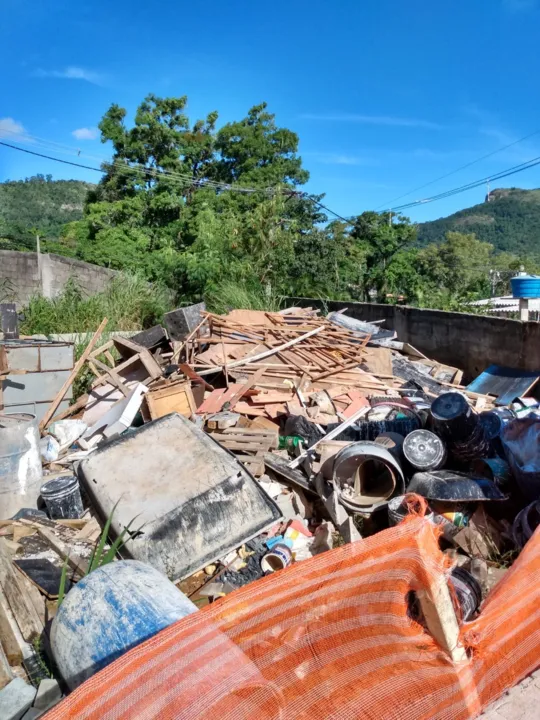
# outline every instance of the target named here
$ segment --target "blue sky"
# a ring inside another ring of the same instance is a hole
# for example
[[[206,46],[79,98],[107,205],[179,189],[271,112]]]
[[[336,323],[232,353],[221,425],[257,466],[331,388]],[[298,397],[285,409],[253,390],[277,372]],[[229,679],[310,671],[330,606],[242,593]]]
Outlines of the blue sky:
[[[222,123],[243,117],[250,106],[266,100],[280,123],[300,135],[300,152],[311,177],[307,190],[326,193],[325,204],[345,216],[392,204],[395,198],[540,128],[538,84],[540,57],[537,51],[540,25],[540,0],[384,0],[372,1],[275,0],[272,4],[245,0],[190,2],[123,0],[66,1],[2,0],[0,31],[0,139],[51,154],[52,143],[58,143],[58,157],[69,160],[71,151],[80,150],[79,162],[93,165],[110,150],[101,144],[94,128],[112,101],[126,107],[131,115],[146,93],[189,96],[189,114],[193,120],[217,108]],[[540,134],[398,201],[418,200],[500,171],[540,155]],[[17,179],[40,172],[60,178],[97,179],[97,173],[69,167],[0,147],[0,179]],[[433,219],[484,200],[484,187],[407,211],[414,221]],[[494,185],[499,186],[540,187],[540,166]],[[25,133],[45,139],[46,144],[25,139]]]

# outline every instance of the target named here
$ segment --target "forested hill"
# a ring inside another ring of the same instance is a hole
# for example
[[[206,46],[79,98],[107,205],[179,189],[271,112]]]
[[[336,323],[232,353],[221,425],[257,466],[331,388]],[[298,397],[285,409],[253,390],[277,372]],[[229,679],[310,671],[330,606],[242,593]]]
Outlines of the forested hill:
[[[37,231],[43,237],[56,239],[60,234],[62,226],[69,222],[81,219],[86,195],[91,184],[74,180],[52,180],[51,176],[38,175],[22,181],[8,181],[0,184],[0,248],[9,249],[23,249],[27,246],[33,248],[35,242],[34,235]]]
[[[447,232],[475,233],[478,239],[492,244],[496,251],[506,251],[522,256],[540,256],[540,189],[532,190],[498,189],[491,192],[488,201],[460,211],[447,217],[418,225],[418,242],[423,246],[433,242],[442,242]]]

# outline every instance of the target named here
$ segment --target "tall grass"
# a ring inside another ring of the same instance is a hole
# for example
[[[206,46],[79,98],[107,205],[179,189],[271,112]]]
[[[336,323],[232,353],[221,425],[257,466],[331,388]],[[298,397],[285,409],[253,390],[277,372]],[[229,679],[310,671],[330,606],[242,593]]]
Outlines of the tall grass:
[[[221,285],[208,291],[205,295],[205,301],[210,311],[219,314],[225,314],[234,309],[264,310],[270,312],[275,312],[280,309],[282,302],[282,298],[271,291],[267,292],[263,286],[257,287],[241,285],[233,281],[226,280]]]
[[[51,299],[38,295],[32,298],[23,312],[24,318],[20,326],[21,333],[28,335],[36,334],[79,333],[94,332],[104,317],[109,319],[108,330],[140,330],[161,322],[164,313],[172,308],[170,295],[166,289],[150,284],[140,276],[123,274],[114,278],[105,291],[88,297],[72,279],[67,283],[62,293]]]

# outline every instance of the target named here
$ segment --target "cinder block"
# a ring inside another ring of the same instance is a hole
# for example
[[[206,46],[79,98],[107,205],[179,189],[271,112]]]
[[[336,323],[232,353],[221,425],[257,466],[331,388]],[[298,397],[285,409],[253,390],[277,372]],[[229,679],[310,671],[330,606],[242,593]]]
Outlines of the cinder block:
[[[0,691],[0,717],[3,720],[20,720],[33,703],[36,693],[35,688],[29,685],[23,680],[17,677]]]
[[[62,696],[62,692],[57,681],[51,678],[48,678],[41,681],[34,702],[34,708],[45,711],[51,708],[61,700]]]

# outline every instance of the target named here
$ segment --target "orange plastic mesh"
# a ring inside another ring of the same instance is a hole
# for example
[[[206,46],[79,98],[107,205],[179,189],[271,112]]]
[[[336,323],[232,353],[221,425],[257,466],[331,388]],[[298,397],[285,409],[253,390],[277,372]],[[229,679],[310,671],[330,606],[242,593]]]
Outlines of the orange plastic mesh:
[[[98,720],[324,720],[382,720],[459,720],[476,716],[483,707],[540,665],[540,532],[534,535],[512,568],[487,601],[478,619],[462,626],[462,638],[471,651],[471,661],[456,666],[423,627],[408,616],[407,597],[410,591],[429,590],[447,569],[447,559],[438,547],[437,529],[422,517],[411,517],[399,525],[367,539],[335,549],[249,585],[183,619],[132,650],[90,679],[47,715],[47,720],[87,719]]]

